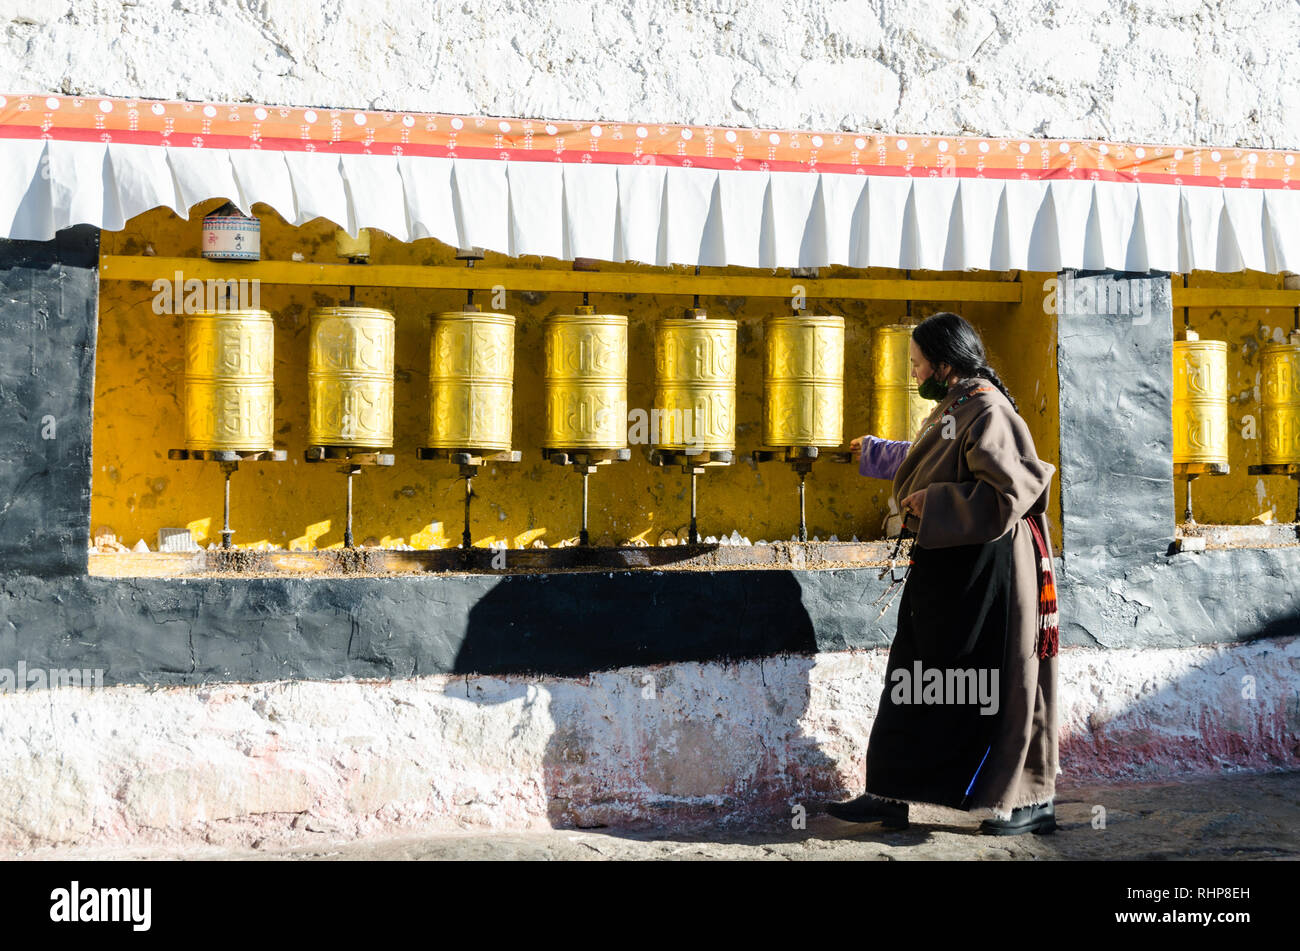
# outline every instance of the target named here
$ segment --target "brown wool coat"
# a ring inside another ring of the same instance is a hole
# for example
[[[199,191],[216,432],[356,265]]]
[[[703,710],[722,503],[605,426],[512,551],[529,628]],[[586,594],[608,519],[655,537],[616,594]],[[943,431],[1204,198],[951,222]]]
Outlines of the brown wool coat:
[[[1032,514],[1051,548],[1049,529],[1045,514],[1055,467],[1039,459],[1026,424],[999,389],[982,378],[966,378],[952,385],[922,428],[894,476],[893,491],[898,502],[919,490],[926,491],[920,523],[909,513],[905,524],[917,534],[915,544],[928,548],[985,543],[1013,531],[1014,593],[1011,606],[1011,651],[1002,677],[1006,691],[1001,729],[986,764],[988,781],[982,785],[983,797],[971,803],[1005,817],[1015,807],[1046,801],[1054,796],[1058,766],[1057,657],[1037,658],[1038,565],[1029,528],[1021,519]]]

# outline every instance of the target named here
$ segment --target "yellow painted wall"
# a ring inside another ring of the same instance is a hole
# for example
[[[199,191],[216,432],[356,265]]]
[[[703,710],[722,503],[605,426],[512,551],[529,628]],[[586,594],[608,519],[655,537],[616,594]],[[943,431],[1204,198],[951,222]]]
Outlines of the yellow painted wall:
[[[1222,476],[1200,476],[1192,483],[1194,514],[1198,522],[1210,524],[1240,524],[1249,522],[1258,514],[1271,509],[1277,521],[1293,521],[1296,509],[1296,482],[1285,476],[1248,474],[1247,467],[1261,462],[1258,424],[1260,417],[1260,349],[1269,343],[1285,342],[1294,325],[1294,311],[1288,307],[1260,308],[1189,308],[1190,327],[1204,340],[1227,341],[1229,420],[1228,432],[1230,473]],[[1282,276],[1251,272],[1240,274],[1194,272],[1187,283],[1193,288],[1209,287],[1282,289]],[[1177,478],[1175,490],[1175,518],[1181,523],[1185,505],[1185,481]],[[1181,339],[1184,323],[1183,309],[1177,309],[1173,315],[1175,339]],[[1255,438],[1248,438],[1245,416],[1255,417]],[[1181,276],[1175,275],[1174,280],[1181,286]]]
[[[159,527],[191,526],[203,545],[219,540],[222,479],[216,464],[169,461],[166,450],[184,446],[181,396],[183,317],[154,315],[151,288],[143,283],[103,281],[101,287],[94,412],[93,529],[112,531],[129,546],[142,537],[153,547]],[[333,465],[306,465],[306,379],[308,314],[313,307],[335,303],[346,290],[263,285],[260,303],[276,320],[277,445],[288,450],[288,462],[245,464],[233,479],[232,497],[235,544],[316,548],[342,545],[345,480]],[[392,310],[397,316],[395,467],[367,471],[355,480],[357,542],[444,547],[459,543],[464,485],[451,465],[415,459],[426,426],[428,314],[460,308],[465,298],[460,292],[362,288],[358,301]],[[507,310],[517,316],[514,445],[525,453],[519,465],[488,467],[475,479],[474,538],[479,545],[503,539],[514,547],[575,537],[579,526],[580,477],[542,460],[542,320],[582,303],[577,294],[509,293]],[[1058,465],[1055,320],[1041,311],[1043,275],[1025,275],[1025,304],[917,304],[917,318],[942,308],[962,313],[983,333],[994,365],[1019,401],[1043,459]],[[663,532],[683,529],[689,517],[689,476],[649,465],[645,447],[636,446],[631,461],[604,467],[591,479],[591,538],[605,545],[635,537],[655,543]],[[702,535],[738,532],[754,541],[790,538],[797,530],[797,476],[783,463],[741,463],[703,475],[698,488]],[[879,538],[890,484],[860,477],[853,466],[818,463],[808,483],[809,536]],[[762,322],[767,314],[787,312],[778,299],[703,298],[710,315],[739,319],[737,455],[746,460],[761,436]],[[904,303],[825,301],[822,311],[846,316],[845,442],[867,430],[871,329],[905,319]],[[629,407],[650,407],[653,389],[653,328],[658,319],[679,314],[690,298],[593,294],[598,310],[629,315]],[[103,234],[102,253],[198,257],[199,217],[218,202],[195,207],[188,222],[163,209],[139,216],[122,232]],[[294,229],[260,206],[263,259],[335,262],[332,225],[319,221]],[[454,264],[454,250],[430,239],[406,244],[375,234],[372,260],[378,263]],[[530,266],[568,269],[570,264],[531,257],[516,262],[490,253],[484,266]],[[898,272],[835,269],[822,276],[898,277]],[[913,276],[989,281],[990,274],[917,274]],[[1053,496],[1051,518],[1059,540],[1059,489]]]

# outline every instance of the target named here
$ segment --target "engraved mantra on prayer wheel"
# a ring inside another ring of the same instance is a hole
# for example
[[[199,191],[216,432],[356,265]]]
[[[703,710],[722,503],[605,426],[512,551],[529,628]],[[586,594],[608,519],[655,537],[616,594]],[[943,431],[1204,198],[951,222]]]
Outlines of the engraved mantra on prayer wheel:
[[[656,382],[653,408],[661,411],[656,448],[679,449],[691,448],[714,451],[734,451],[735,445],[736,406],[737,322],[731,319],[686,317],[663,319],[656,328],[655,345]]]
[[[1228,463],[1227,344],[1223,341],[1207,341],[1189,339],[1173,341],[1174,382],[1173,405],[1173,463]]]
[[[315,445],[373,449],[390,448],[393,440],[393,409],[395,322],[393,314],[384,310],[360,307],[339,306],[314,310],[310,316],[309,385],[309,443]]]
[[[1270,344],[1262,349],[1261,395],[1262,410],[1260,431],[1261,441],[1261,462],[1266,465],[1300,463],[1300,343]]]
[[[876,329],[873,334],[872,371],[872,404],[870,418],[870,433],[884,439],[909,441],[913,439],[935,406],[921,397],[911,374],[910,353],[911,325],[888,325]]]
[[[274,324],[269,312],[245,310],[195,313],[185,318],[185,359],[184,392],[186,449],[193,450],[257,451],[273,449],[274,411]]]
[[[773,316],[767,320],[765,334],[763,444],[772,447],[837,447],[843,438],[844,318],[835,316],[800,316]]]
[[[479,450],[507,450],[511,447],[515,317],[507,314],[463,311],[437,314],[431,321],[429,361],[430,396],[428,446],[433,448]]]
[[[576,314],[552,316],[545,321],[545,355],[546,427],[544,447],[556,449],[622,449],[627,445],[627,387],[628,319],[621,315],[596,315],[593,308],[581,307]]]

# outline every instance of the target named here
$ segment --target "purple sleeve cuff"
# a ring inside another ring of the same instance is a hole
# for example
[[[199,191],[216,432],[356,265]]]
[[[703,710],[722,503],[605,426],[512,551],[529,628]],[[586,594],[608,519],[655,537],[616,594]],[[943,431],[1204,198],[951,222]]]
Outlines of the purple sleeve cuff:
[[[859,465],[859,471],[862,476],[892,480],[912,444],[907,441],[887,440],[868,435],[864,439]]]

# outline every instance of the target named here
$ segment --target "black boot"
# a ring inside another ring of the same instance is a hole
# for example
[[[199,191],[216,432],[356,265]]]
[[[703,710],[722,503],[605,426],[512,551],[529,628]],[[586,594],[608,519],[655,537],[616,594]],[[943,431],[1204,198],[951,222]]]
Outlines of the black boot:
[[[908,804],[892,802],[865,793],[855,799],[845,802],[828,803],[825,810],[828,814],[844,821],[862,823],[881,821],[884,827],[897,829],[908,828]]]
[[[1054,805],[1051,800],[1046,803],[1014,808],[1009,819],[992,818],[983,820],[980,826],[980,833],[988,835],[1015,835],[1031,832],[1035,834],[1048,834],[1055,831],[1057,827],[1054,816]]]

